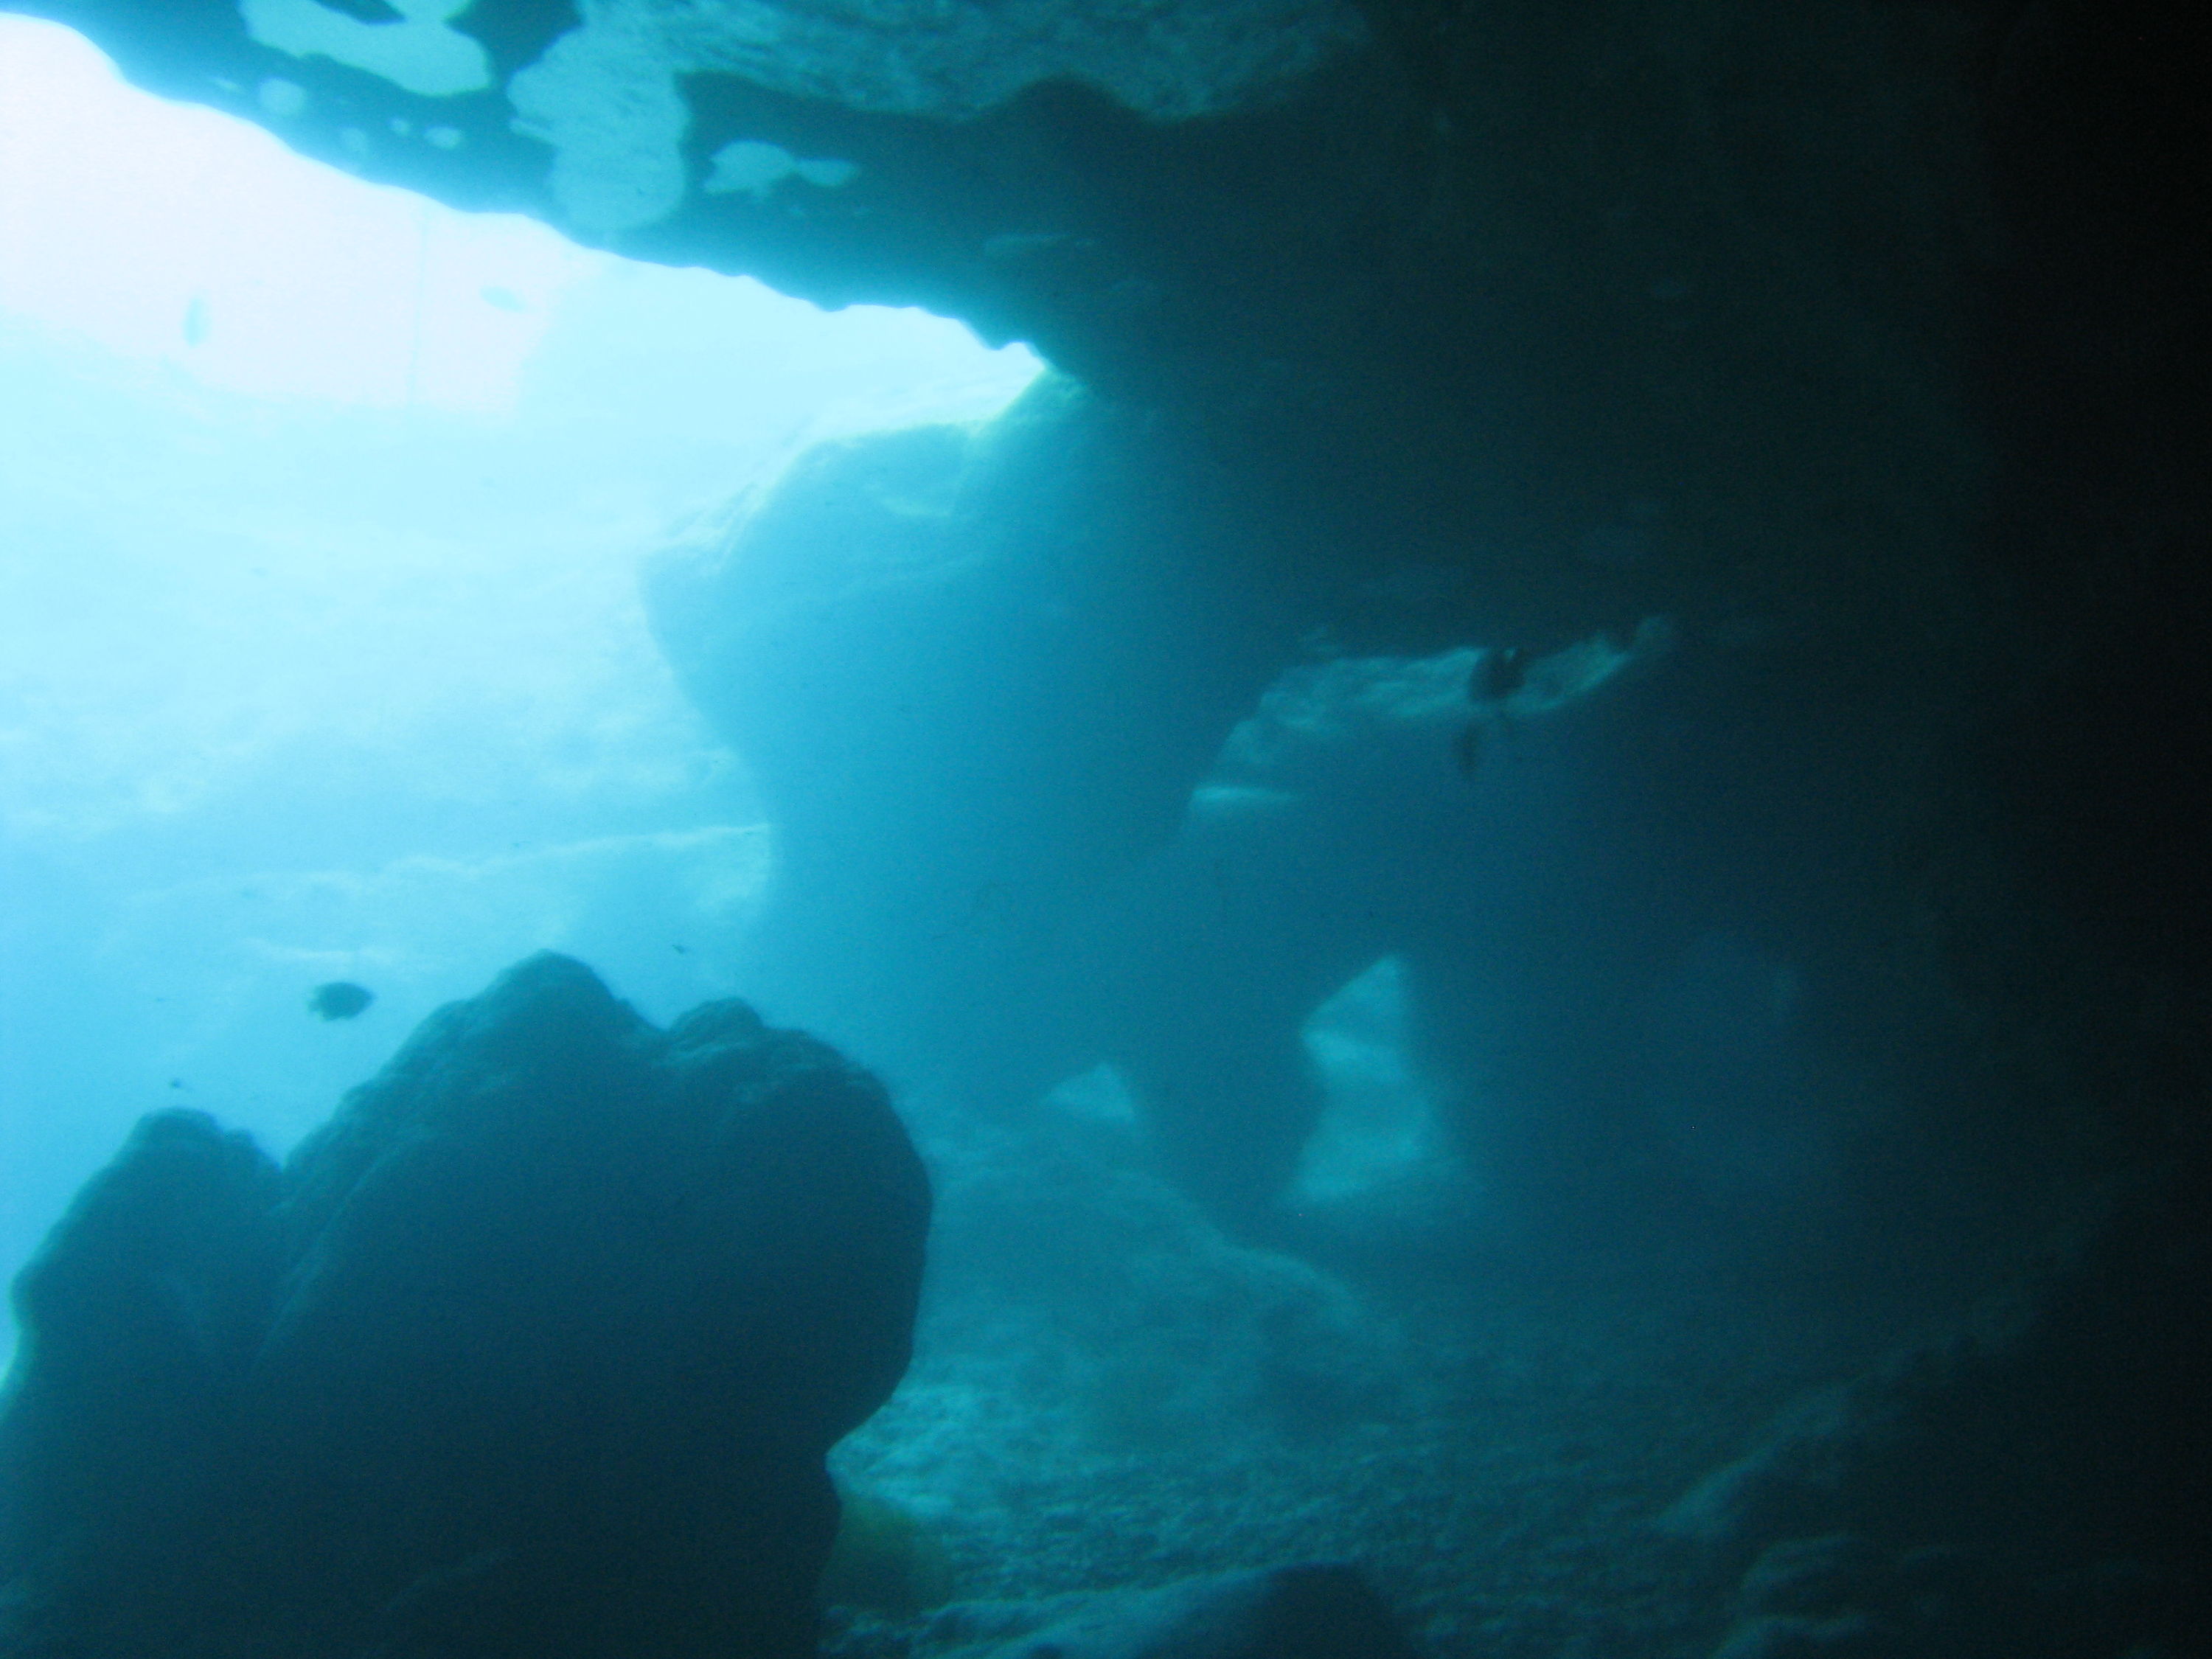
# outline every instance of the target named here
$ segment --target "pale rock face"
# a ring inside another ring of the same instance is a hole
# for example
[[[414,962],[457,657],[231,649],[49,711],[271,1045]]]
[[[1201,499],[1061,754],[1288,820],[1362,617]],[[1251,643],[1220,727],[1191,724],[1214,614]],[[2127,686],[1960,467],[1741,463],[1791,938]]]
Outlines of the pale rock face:
[[[508,84],[518,130],[545,141],[557,152],[551,186],[565,213],[581,228],[603,234],[655,222],[681,204],[687,185],[679,147],[690,115],[677,85],[679,76],[720,71],[776,91],[876,112],[963,118],[981,114],[1042,81],[1072,77],[1097,87],[1140,114],[1163,121],[1218,113],[1259,103],[1364,36],[1357,15],[1334,0],[1253,0],[1200,9],[1139,0],[1134,4],[1066,7],[1037,0],[1006,6],[879,0],[800,8],[741,3],[675,5],[665,0],[605,0]]]
[[[368,70],[409,91],[425,96],[450,96],[483,89],[492,82],[489,60],[480,43],[450,26],[452,19],[466,10],[471,0],[398,0],[393,8],[404,20],[397,23],[370,23],[308,0],[241,0],[240,15],[252,40],[296,57],[322,56]]]
[[[734,142],[718,150],[713,159],[714,170],[702,186],[708,194],[744,192],[757,200],[765,200],[779,185],[792,178],[823,189],[835,189],[850,182],[861,172],[858,164],[839,158],[801,158],[780,145],[749,140]]]

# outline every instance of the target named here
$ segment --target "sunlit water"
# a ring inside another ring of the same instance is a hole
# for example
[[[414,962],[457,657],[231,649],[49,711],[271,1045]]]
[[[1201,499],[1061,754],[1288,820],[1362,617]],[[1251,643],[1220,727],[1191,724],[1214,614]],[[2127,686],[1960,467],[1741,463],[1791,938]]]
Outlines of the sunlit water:
[[[959,325],[921,313],[861,307],[829,314],[747,281],[624,264],[520,218],[465,216],[299,159],[258,129],[131,91],[83,40],[50,24],[0,16],[0,1275],[10,1275],[76,1185],[148,1108],[196,1104],[284,1146],[379,1063],[419,1017],[534,947],[575,951],[656,1019],[726,988],[726,954],[766,851],[740,774],[677,693],[647,633],[634,586],[637,562],[673,522],[756,482],[823,435],[997,411],[1036,373],[1025,350],[988,351]],[[313,1018],[310,988],[341,977],[369,986],[377,1000],[349,1022]]]

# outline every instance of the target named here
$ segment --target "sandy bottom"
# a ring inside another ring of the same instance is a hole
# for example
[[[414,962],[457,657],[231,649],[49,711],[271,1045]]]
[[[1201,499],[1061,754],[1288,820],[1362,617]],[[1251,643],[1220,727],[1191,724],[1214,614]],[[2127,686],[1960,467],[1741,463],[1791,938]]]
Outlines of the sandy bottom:
[[[914,1369],[890,1405],[838,1450],[841,1479],[908,1510],[948,1561],[956,1597],[1024,1600],[1308,1560],[1360,1563],[1425,1653],[1504,1659],[1688,1659],[1710,1652],[1724,1626],[1724,1587],[1689,1549],[1650,1522],[1705,1471],[1740,1452],[1778,1409],[1804,1389],[1853,1371],[1898,1335],[1894,1323],[1845,1319],[1820,1297],[1729,1284],[1694,1265],[1641,1258],[1535,1267],[1462,1242],[1447,1253],[1278,1251],[1237,1245],[1097,1136],[995,1136],[941,1122],[920,1136],[935,1166],[940,1198],[932,1279]],[[837,1613],[832,1621],[848,1655],[933,1652],[915,1628]]]

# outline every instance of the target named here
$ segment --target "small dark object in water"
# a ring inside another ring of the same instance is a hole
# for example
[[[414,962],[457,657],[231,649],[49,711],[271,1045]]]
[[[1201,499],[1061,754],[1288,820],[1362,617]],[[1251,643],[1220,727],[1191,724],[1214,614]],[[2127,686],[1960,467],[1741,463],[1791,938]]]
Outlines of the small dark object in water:
[[[1489,647],[1480,655],[1470,673],[1468,696],[1478,705],[1494,703],[1510,696],[1523,688],[1531,658],[1525,647]]]
[[[1524,687],[1532,657],[1525,647],[1486,647],[1477,657],[1468,676],[1468,696],[1476,714],[1454,738],[1453,760],[1462,775],[1472,780],[1480,768],[1486,723],[1506,718],[1503,704]]]
[[[1480,767],[1483,724],[1480,720],[1469,720],[1455,737],[1453,746],[1454,760],[1462,776],[1473,779]]]
[[[374,993],[361,985],[348,981],[331,981],[318,986],[311,994],[307,1003],[310,1011],[325,1021],[354,1018],[367,1009],[374,1000]]]

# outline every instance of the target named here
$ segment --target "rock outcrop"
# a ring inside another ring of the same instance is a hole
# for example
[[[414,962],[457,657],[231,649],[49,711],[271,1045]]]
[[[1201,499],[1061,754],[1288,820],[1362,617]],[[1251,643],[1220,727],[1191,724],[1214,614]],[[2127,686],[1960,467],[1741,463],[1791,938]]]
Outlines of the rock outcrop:
[[[2192,1652],[2212,1615],[2202,1545],[2212,1467],[2201,1406],[2212,1381],[2212,1310],[2202,1254],[2172,1210],[2185,1186],[2176,1182],[2162,1192],[2138,1193],[2075,1261],[2053,1270],[2036,1292],[1993,1304],[1976,1327],[1903,1351],[1867,1376],[1802,1399],[1744,1456],[1712,1472],[1661,1518],[1663,1528],[1695,1545],[1721,1577],[1737,1577],[1726,1659],[1785,1654],[1876,1654],[1915,1659],[1966,1652],[2041,1656]]]
[[[1924,830],[1929,773],[1955,697],[1941,677],[1765,636],[1645,619],[1637,630],[1515,658],[1527,683],[1486,701],[1474,695],[1478,652],[1291,662],[1292,618],[1318,619],[1317,545],[1276,506],[1101,400],[1054,378],[987,427],[917,428],[824,446],[655,558],[646,586],[654,629],[686,692],[743,758],[774,825],[774,872],[746,946],[741,991],[908,1082],[1006,1115],[1101,1061],[1128,1083],[1163,1167],[1240,1230],[1265,1224],[1322,1108],[1301,1029],[1323,1000],[1386,956],[1407,969],[1415,1046],[1498,1221],[1523,1236],[1608,1240],[1629,1216],[1671,1225],[1710,1198],[1761,1226],[1791,1210],[1827,1235],[1872,1063],[1941,1000],[1903,969],[1893,850]],[[1899,1059],[1881,1082],[1966,1097],[1954,1049]],[[1917,1181],[1886,1170],[1869,1188],[1894,1194]]]
[[[654,629],[686,692],[744,759],[775,829],[774,874],[749,943],[745,994],[908,1081],[946,1069],[1005,1095],[1034,1092],[1067,1075],[1068,1043],[1034,1034],[1038,987],[1057,979],[1101,892],[1168,844],[1224,737],[1295,649],[1293,583],[1271,580],[1294,532],[1222,469],[1062,379],[1050,378],[982,431],[937,426],[829,445],[805,455],[775,487],[654,561],[646,586]],[[1038,1077],[1027,1057],[1050,1049]]]
[[[911,1635],[915,1659],[1411,1659],[1414,1651],[1365,1577],[1350,1565],[1327,1562],[1210,1575],[1149,1589],[1070,1595],[1036,1603],[955,1602],[923,1622]]]
[[[615,1000],[580,963],[546,954],[521,963],[480,998],[443,1009],[280,1170],[246,1139],[194,1113],[155,1114],[82,1194],[16,1286],[24,1346],[0,1421],[0,1652],[97,1654],[802,1656],[814,1643],[814,1589],[837,1519],[824,1454],[886,1398],[907,1364],[929,1200],[923,1170],[878,1084],[809,1037],[767,1029],[742,1003],[707,1004],[660,1032]]]

